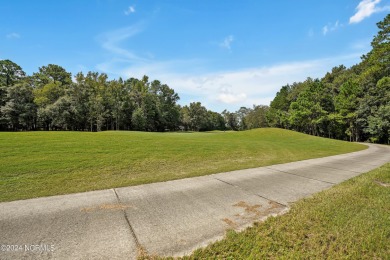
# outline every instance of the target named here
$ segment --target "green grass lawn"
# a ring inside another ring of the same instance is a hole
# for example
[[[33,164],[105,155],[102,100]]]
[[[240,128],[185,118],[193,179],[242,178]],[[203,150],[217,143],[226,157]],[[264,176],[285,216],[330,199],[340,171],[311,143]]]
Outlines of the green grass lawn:
[[[350,152],[365,149],[363,145],[316,137],[285,130],[269,128],[238,132],[178,133],[156,133],[113,131],[95,133],[83,132],[0,132],[0,201],[9,201],[36,197],[71,193],[163,181],[227,171],[268,165]]]
[[[184,259],[390,259],[390,163],[383,167],[349,180],[330,189],[298,202],[294,204],[289,212],[282,216],[270,218],[263,223],[258,223],[240,233],[230,231],[225,239],[211,245],[206,248],[195,251],[191,256]]]

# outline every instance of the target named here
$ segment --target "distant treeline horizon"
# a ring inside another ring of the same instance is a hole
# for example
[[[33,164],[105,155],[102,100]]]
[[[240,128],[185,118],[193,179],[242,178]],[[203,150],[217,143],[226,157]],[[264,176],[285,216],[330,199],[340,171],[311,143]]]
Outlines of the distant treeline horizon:
[[[372,50],[363,56],[360,63],[348,68],[343,65],[334,68],[321,79],[310,79],[283,86],[269,106],[254,104],[252,108],[242,107],[233,113],[225,110],[221,113],[208,110],[199,101],[183,106],[178,105],[179,96],[173,89],[157,80],[150,81],[146,75],[141,79],[134,78],[109,80],[106,74],[97,72],[77,73],[72,82],[72,75],[59,65],[51,64],[40,67],[38,72],[28,76],[19,65],[9,60],[0,60],[0,131],[39,130],[63,130],[86,131],[121,130],[156,131],[178,131],[244,130],[263,127],[279,127],[319,136],[352,141],[366,141],[390,144],[390,137],[390,14],[382,21],[377,23],[379,31],[371,43]]]
[[[85,74],[81,72],[77,73],[72,82],[72,75],[59,65],[51,64],[40,67],[38,72],[27,76],[20,66],[10,60],[0,60],[0,130],[4,131],[33,130],[62,130],[85,131],[122,130],[155,131],[173,131],[182,130],[189,131],[232,130],[240,130],[267,126],[265,116],[268,106],[255,106],[251,109],[245,109],[245,116],[248,120],[252,117],[251,124],[244,126],[239,123],[237,113],[231,113],[226,110],[221,113],[214,112],[207,109],[199,102],[193,102],[188,105],[181,106],[177,103],[179,96],[173,89],[157,80],[150,82],[146,74],[141,80],[136,78],[108,80],[108,76],[104,73],[92,72]],[[259,110],[263,111],[263,118],[261,123],[255,115]]]

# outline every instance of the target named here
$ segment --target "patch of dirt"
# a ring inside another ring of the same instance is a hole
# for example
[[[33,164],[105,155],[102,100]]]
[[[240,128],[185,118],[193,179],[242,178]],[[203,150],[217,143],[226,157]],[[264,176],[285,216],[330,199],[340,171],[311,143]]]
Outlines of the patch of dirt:
[[[157,256],[153,255],[149,255],[147,251],[144,247],[140,246],[138,246],[137,251],[137,259],[157,259]]]
[[[390,183],[384,183],[380,181],[376,180],[374,182],[379,185],[385,187],[390,187]]]
[[[268,203],[270,206],[264,213],[264,215],[267,215],[274,211],[276,209],[281,209],[286,207],[273,201],[269,201]]]
[[[240,226],[249,224],[253,222],[265,220],[268,216],[278,214],[288,207],[273,201],[268,201],[268,206],[267,204],[263,205],[256,204],[252,205],[244,201],[240,201],[232,206],[241,208],[244,210],[240,213],[236,214],[231,218],[225,218],[221,220],[226,223],[229,227],[235,230],[239,229]]]
[[[237,203],[232,206],[244,208],[245,212],[241,214],[236,214],[235,217],[241,219],[251,220],[255,221],[274,213],[278,212],[282,209],[286,207],[273,201],[268,202],[269,206],[264,209],[265,210],[260,211],[261,206],[263,205],[254,204],[256,205],[250,205],[243,201],[241,201]]]
[[[184,239],[179,239],[178,241],[177,239],[177,244],[184,245],[188,244],[186,243],[188,242]]]
[[[124,210],[131,207],[130,205],[120,204],[122,203],[117,203],[115,204],[103,204],[96,207],[83,208],[79,211],[88,212],[90,212],[100,210]]]
[[[261,205],[257,205],[259,204],[252,205],[252,206],[243,201],[241,201],[237,203],[232,206],[244,208],[246,213],[258,214],[259,212],[259,210],[257,210],[263,206]]]
[[[223,221],[232,228],[234,229],[237,228],[237,224],[233,221],[227,218],[225,218],[221,220]]]

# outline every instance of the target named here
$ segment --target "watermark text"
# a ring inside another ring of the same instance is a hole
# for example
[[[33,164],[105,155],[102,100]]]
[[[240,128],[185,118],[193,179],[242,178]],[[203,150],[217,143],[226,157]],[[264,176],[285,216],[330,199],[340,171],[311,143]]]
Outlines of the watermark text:
[[[0,247],[0,252],[34,252],[38,253],[45,252],[52,252],[55,250],[55,246],[52,244],[5,244],[1,244]]]

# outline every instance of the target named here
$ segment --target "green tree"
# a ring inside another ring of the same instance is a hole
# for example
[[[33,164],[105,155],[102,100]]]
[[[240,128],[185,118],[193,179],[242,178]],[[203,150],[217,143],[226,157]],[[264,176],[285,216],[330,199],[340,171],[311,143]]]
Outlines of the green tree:
[[[107,116],[108,114],[107,122],[111,122],[111,129],[120,130],[121,123],[124,117],[125,101],[125,97],[126,95],[124,86],[121,80],[113,80],[109,82],[107,87],[105,90],[104,96],[106,107],[108,111]]]
[[[239,128],[239,123],[238,118],[236,113],[232,113],[226,110],[225,109],[222,113],[222,114],[224,118],[225,124],[227,129],[237,131]]]
[[[7,123],[9,129],[14,130],[22,129],[27,130],[32,130],[35,128],[36,114],[36,106],[33,101],[33,92],[32,88],[29,84],[25,82],[21,82],[7,88],[7,101],[5,105],[1,107],[1,113],[3,118]]]
[[[104,119],[106,115],[106,109],[103,103],[104,99],[104,95],[103,94],[107,84],[107,75],[103,73],[101,74],[94,72],[89,72],[85,78],[85,83],[88,93],[88,119],[90,126],[90,131],[101,131],[104,123]]]
[[[9,60],[0,60],[0,87],[4,87],[7,88],[13,85],[25,77],[26,75],[25,73],[20,66],[13,62]]]
[[[170,130],[174,130],[178,127],[180,120],[180,110],[177,104],[179,97],[177,93],[167,85],[165,84],[162,85],[157,79],[151,83],[151,91],[157,98],[157,106],[160,113],[160,119],[159,117],[160,125],[160,130],[163,131],[167,129]]]
[[[0,108],[4,106],[6,106],[5,105],[7,101],[7,96],[8,88],[18,83],[26,77],[25,73],[20,66],[13,62],[9,60],[0,60]],[[1,110],[0,111],[0,129],[6,129],[7,127],[7,122],[6,117],[2,115]]]
[[[359,105],[359,101],[362,95],[362,90],[360,86],[356,83],[350,80],[344,83],[340,88],[339,94],[335,98],[335,106],[337,113],[341,116],[346,127],[346,131],[345,132],[348,137],[350,141],[358,141],[360,138],[360,130],[357,124],[357,110]]]
[[[73,130],[86,130],[90,129],[88,120],[89,118],[89,104],[90,96],[92,91],[88,87],[86,83],[84,74],[80,72],[80,73],[76,74],[75,78],[76,82],[73,84],[71,86],[68,93],[70,98],[71,105],[74,111],[73,122],[74,122],[71,128]]]
[[[252,129],[257,128],[268,127],[268,122],[267,115],[270,107],[262,105],[257,105],[259,106],[254,105],[250,112],[249,112],[245,118],[247,129]]]
[[[41,86],[45,85],[51,82],[57,82],[62,83],[60,84],[64,86],[66,85],[70,85],[72,81],[71,77],[71,73],[67,72],[64,68],[58,65],[52,64],[48,64],[50,65],[40,67],[38,73],[34,73],[33,76],[35,78],[36,84],[40,85]]]
[[[46,110],[47,112],[49,117],[52,118],[51,124],[51,128],[53,129],[64,130],[68,130],[73,129],[75,112],[76,111],[73,105],[69,96],[62,96],[54,103],[47,106]]]
[[[313,80],[309,78],[304,82],[305,86],[304,90],[300,93],[296,101],[292,102],[290,106],[290,124],[298,130],[314,135],[320,135],[324,133],[323,125],[327,118],[328,112],[326,108],[329,101],[330,97],[325,94],[324,89],[324,85],[318,80]]]
[[[361,65],[362,71],[360,75],[360,81],[365,91],[369,88],[374,87],[379,80],[384,77],[389,77],[390,75],[390,14],[388,14],[383,21],[377,23],[379,31],[371,43],[372,49],[367,55],[363,55]]]
[[[203,106],[202,106],[200,102],[191,102],[189,108],[190,126],[191,130],[198,131],[206,128],[207,122],[207,109]]]
[[[370,134],[371,136],[370,140],[374,142],[377,142],[390,144],[390,101],[387,105],[383,105],[379,107],[379,108],[374,114],[369,116],[368,119],[368,125],[367,130]]]
[[[136,108],[132,115],[132,125],[134,130],[144,131],[146,128],[146,122],[147,124],[146,116],[142,108],[138,107],[139,108]]]
[[[180,109],[180,126],[181,130],[183,130],[187,131],[191,129],[191,119],[190,115],[189,108],[188,106],[185,106]]]
[[[221,130],[219,131],[225,130],[225,121],[222,115],[216,112],[210,111],[208,111],[208,118],[209,126],[210,124],[209,130]]]
[[[241,108],[237,111],[235,113],[237,117],[239,127],[238,125],[238,129],[240,130],[244,130],[248,129],[247,123],[246,120],[247,116],[252,110],[249,108],[243,107],[239,107]]]
[[[71,73],[66,72],[66,70],[60,66],[52,64],[47,65],[49,66],[43,66],[39,68],[39,72],[33,74],[31,81],[34,87],[34,102],[38,108],[38,121],[39,125],[47,130],[51,130],[53,120],[59,121],[59,119],[54,117],[58,115],[52,112],[53,107],[56,102],[67,93],[72,83],[71,78]]]

